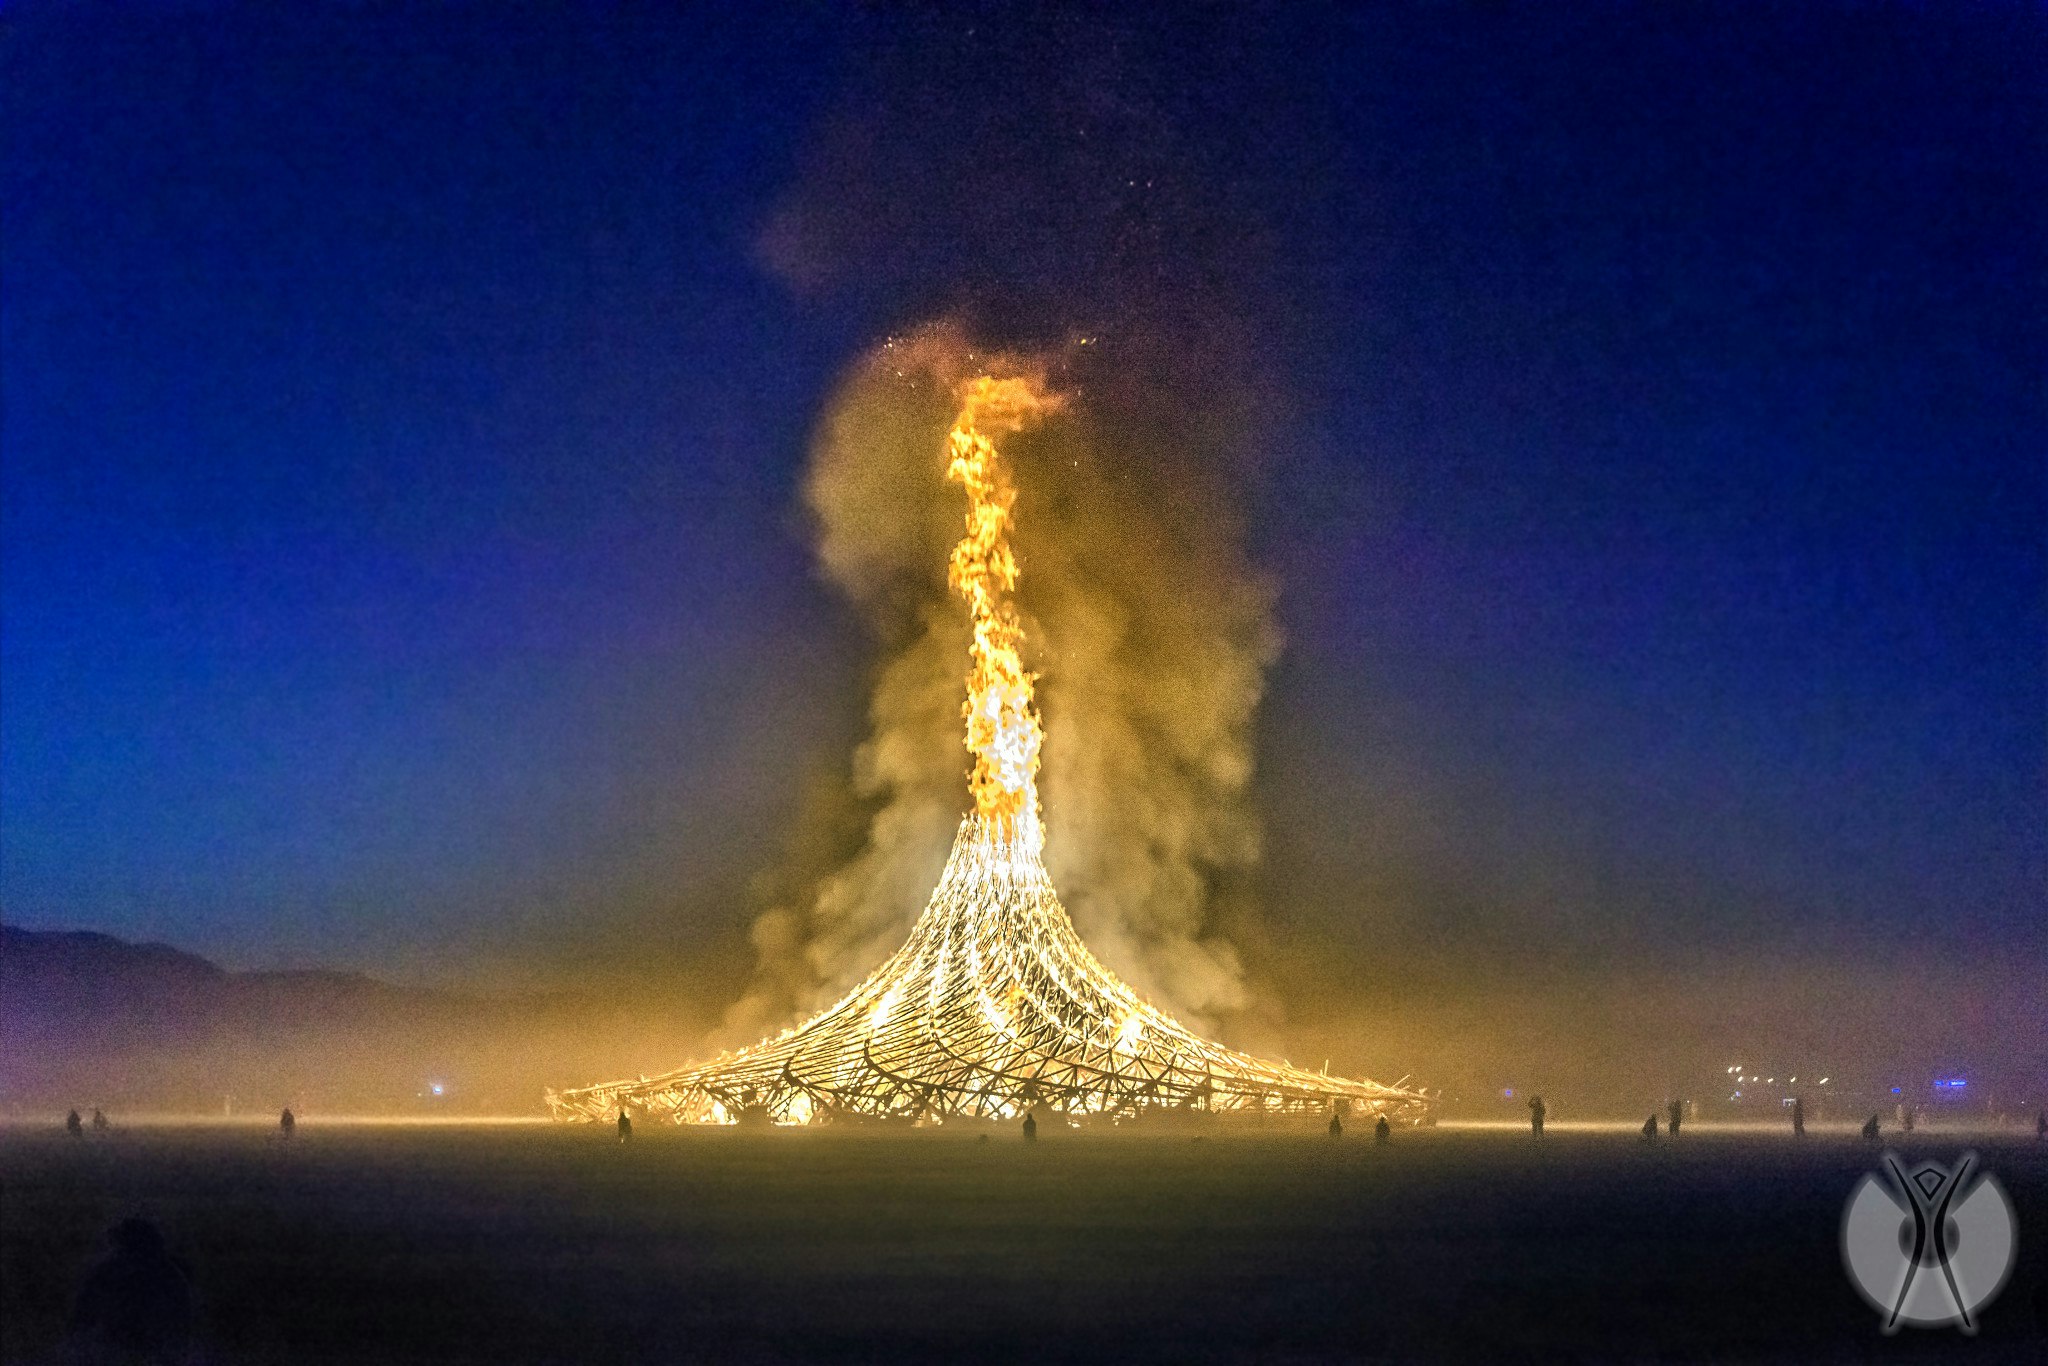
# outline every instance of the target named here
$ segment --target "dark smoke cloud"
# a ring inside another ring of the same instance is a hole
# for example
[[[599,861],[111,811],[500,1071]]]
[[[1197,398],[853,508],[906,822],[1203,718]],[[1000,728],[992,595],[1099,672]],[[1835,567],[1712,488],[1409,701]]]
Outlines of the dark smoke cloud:
[[[1224,381],[1226,404],[1273,381],[1260,362],[1328,283],[1318,276],[1301,289],[1303,263],[1285,259],[1282,228],[1339,213],[1342,155],[1325,92],[1301,80],[1284,54],[1304,39],[1331,41],[1329,16],[1305,9],[1219,23],[1202,7],[1088,13],[1073,5],[948,5],[920,17],[894,7],[868,16],[870,31],[799,159],[796,177],[756,236],[756,258],[798,294],[865,301],[900,331],[940,316],[965,320],[981,342],[1024,349],[1056,348],[1074,334],[1102,336],[1180,380]]]

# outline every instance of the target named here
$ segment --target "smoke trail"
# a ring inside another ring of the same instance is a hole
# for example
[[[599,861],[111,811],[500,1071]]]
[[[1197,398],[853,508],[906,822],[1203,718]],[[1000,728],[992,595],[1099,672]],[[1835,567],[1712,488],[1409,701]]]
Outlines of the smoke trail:
[[[1213,452],[1215,423],[1172,399],[1185,388],[1132,381],[1081,345],[1059,357],[1059,379],[1078,396],[1061,417],[1004,441],[1018,490],[1016,542],[1027,663],[1037,671],[1047,734],[1043,766],[1048,863],[1085,937],[1109,966],[1158,1003],[1203,1028],[1252,1005],[1234,936],[1224,928],[1235,886],[1258,857],[1258,832],[1244,793],[1252,770],[1251,725],[1277,641],[1268,591],[1246,563]],[[804,488],[824,573],[866,616],[885,650],[869,707],[869,733],[855,755],[849,780],[860,817],[836,858],[804,849],[752,930],[760,964],[753,987],[727,1017],[733,1039],[783,1024],[849,986],[896,947],[928,897],[968,794],[959,730],[969,638],[962,608],[947,596],[946,565],[962,524],[964,497],[945,477],[945,443],[963,377],[1029,371],[1028,360],[976,351],[958,327],[941,323],[884,344],[859,363],[832,401],[814,446]]]

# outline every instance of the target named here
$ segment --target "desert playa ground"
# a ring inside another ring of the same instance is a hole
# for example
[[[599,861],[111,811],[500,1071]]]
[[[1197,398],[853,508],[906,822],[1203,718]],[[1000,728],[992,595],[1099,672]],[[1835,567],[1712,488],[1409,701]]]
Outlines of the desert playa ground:
[[[392,1125],[328,1123],[309,1115],[289,1144],[257,1125],[130,1125],[75,1141],[51,1125],[0,1128],[0,1354],[8,1362],[63,1361],[66,1314],[112,1223],[137,1213],[156,1221],[197,1289],[202,1360],[217,1362],[844,1362],[1810,1361],[2038,1361],[2048,1323],[2048,1147],[2026,1134],[1914,1134],[1900,1152],[1943,1158],[1974,1148],[2019,1212],[2019,1263],[1973,1339],[1944,1328],[1885,1336],[1844,1275],[1837,1237],[1845,1198],[1877,1156],[1845,1130],[1790,1136],[1707,1128],[1648,1146],[1627,1129],[1563,1128],[1536,1142],[1518,1130],[1456,1127],[1401,1132],[1383,1149],[1356,1131],[1334,1142],[1317,1130],[1096,1135],[1052,1128],[1028,1147],[1011,1132],[946,1128],[903,1132],[676,1130],[647,1125],[624,1147],[602,1129],[534,1124]]]

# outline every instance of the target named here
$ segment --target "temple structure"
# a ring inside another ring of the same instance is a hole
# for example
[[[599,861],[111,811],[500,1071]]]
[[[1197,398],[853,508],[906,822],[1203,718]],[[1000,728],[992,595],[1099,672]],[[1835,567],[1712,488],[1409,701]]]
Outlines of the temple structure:
[[[863,1119],[929,1122],[959,1118],[1006,1119],[1037,1109],[1071,1118],[1115,1121],[1162,1113],[1311,1114],[1351,1112],[1420,1120],[1429,1102],[1420,1091],[1332,1077],[1250,1057],[1204,1038],[1141,998],[1089,953],[1060,903],[1042,862],[1043,829],[1035,780],[1044,736],[1033,698],[1035,677],[1022,663],[1023,628],[1010,599],[1019,571],[1008,541],[1016,495],[995,440],[1058,410],[1061,400],[1030,372],[980,375],[960,385],[961,410],[941,449],[946,476],[967,492],[965,533],[948,560],[948,584],[967,606],[972,629],[963,709],[974,811],[964,818],[940,883],[902,949],[843,999],[781,1036],[673,1073],[546,1094],[556,1118],[608,1121],[626,1109],[681,1122],[790,1124]]]

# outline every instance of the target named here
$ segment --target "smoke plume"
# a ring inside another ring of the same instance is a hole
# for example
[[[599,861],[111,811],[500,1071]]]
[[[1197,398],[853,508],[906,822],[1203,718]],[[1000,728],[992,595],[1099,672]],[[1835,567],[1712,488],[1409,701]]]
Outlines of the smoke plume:
[[[1001,443],[1016,487],[1017,595],[1046,736],[1040,779],[1048,866],[1089,945],[1130,984],[1205,1031],[1242,1035],[1255,1000],[1243,954],[1259,942],[1249,887],[1260,838],[1247,798],[1253,720],[1278,643],[1270,591],[1247,561],[1240,522],[1272,452],[1263,440],[1301,362],[1295,342],[1325,277],[1277,251],[1271,182],[1316,186],[1339,166],[1317,97],[1196,13],[1048,10],[1004,3],[874,21],[756,238],[757,260],[797,298],[889,318],[952,320],[902,332],[851,368],[820,420],[803,488],[824,575],[862,612],[879,646],[866,735],[847,773],[821,780],[784,856],[759,882],[758,975],[727,1031],[742,1043],[835,995],[892,951],[929,896],[968,794],[961,716],[968,648],[964,607],[946,593],[946,558],[963,531],[964,495],[946,481],[943,445],[962,379],[996,368],[1039,369],[1065,398],[1058,415]],[[1188,115],[1197,98],[1247,110],[1225,124]],[[1316,24],[1277,11],[1271,22],[1307,40]],[[1312,212],[1312,194],[1277,211]]]
[[[854,984],[898,945],[929,896],[968,797],[961,717],[968,639],[964,607],[946,591],[946,559],[963,526],[964,494],[945,479],[945,438],[963,378],[1047,366],[1070,402],[1041,426],[1003,441],[1018,491],[1015,536],[1028,665],[1036,671],[1047,736],[1043,772],[1048,864],[1083,935],[1108,965],[1163,1007],[1209,1029],[1253,1004],[1237,940],[1249,927],[1241,882],[1259,854],[1258,828],[1247,802],[1253,717],[1278,643],[1269,591],[1245,561],[1216,444],[1218,415],[1189,412],[1175,387],[1117,372],[1116,360],[1082,340],[1047,358],[979,351],[957,324],[938,324],[883,343],[852,370],[831,402],[817,435],[803,486],[823,573],[866,617],[881,647],[865,739],[854,756],[840,820],[763,885],[774,898],[752,927],[760,967],[752,988],[727,1019],[734,1038],[789,1022]]]

